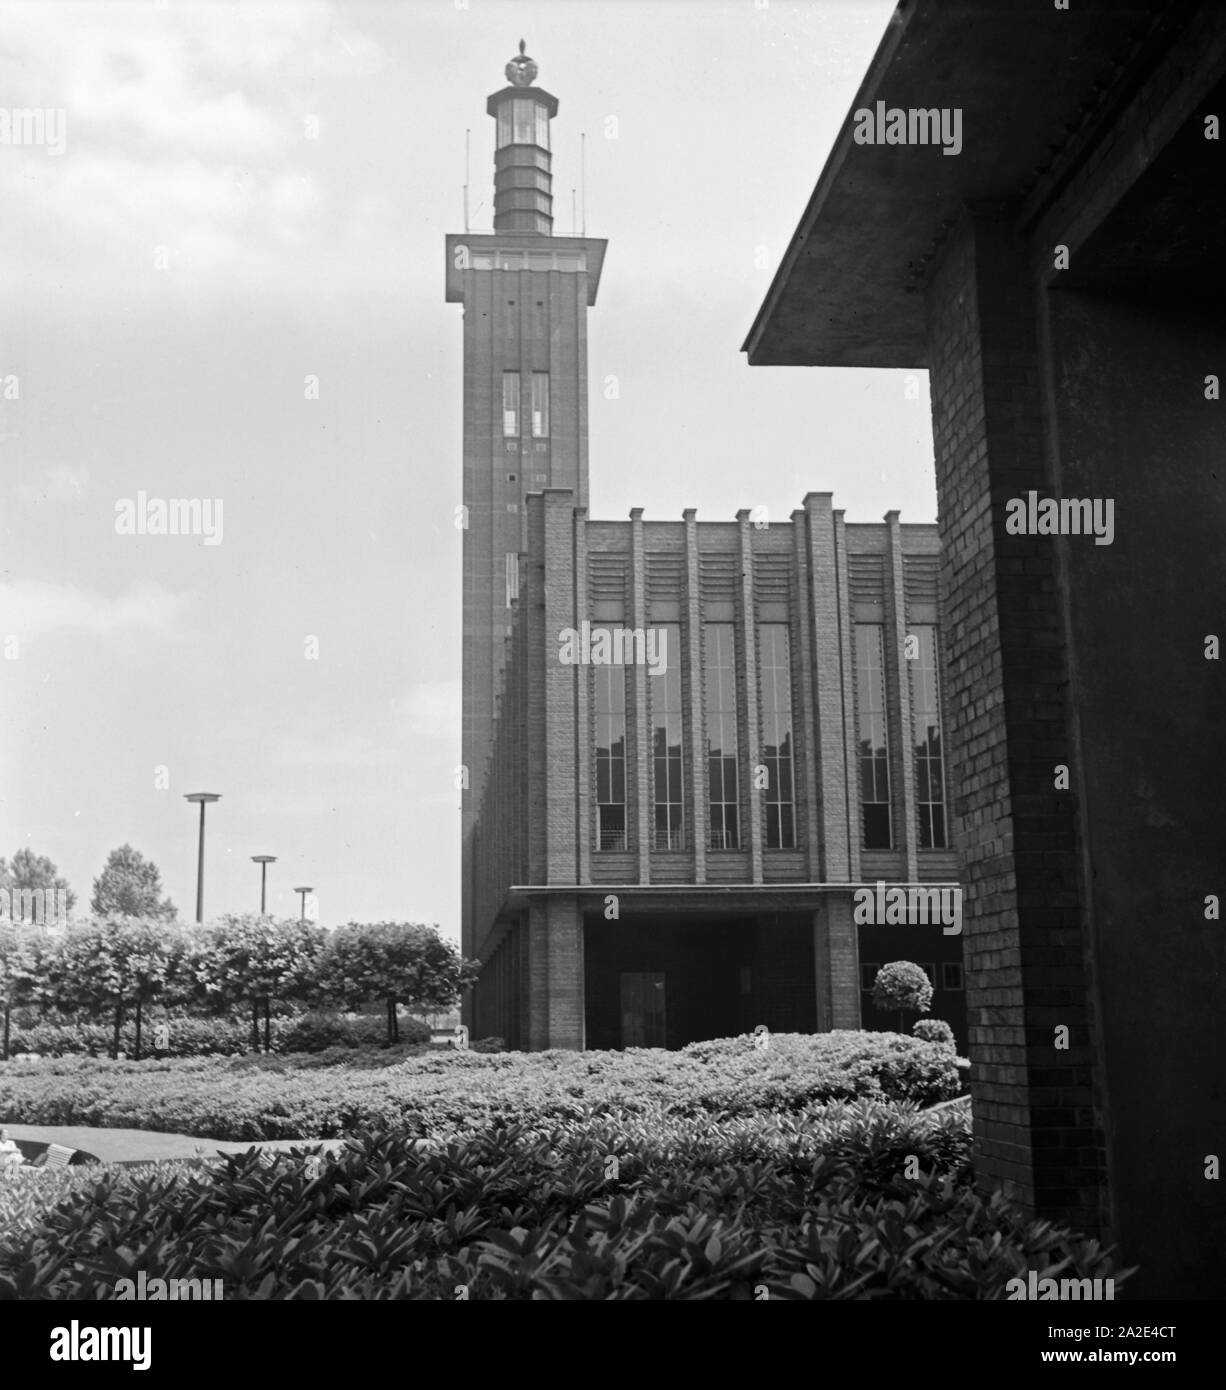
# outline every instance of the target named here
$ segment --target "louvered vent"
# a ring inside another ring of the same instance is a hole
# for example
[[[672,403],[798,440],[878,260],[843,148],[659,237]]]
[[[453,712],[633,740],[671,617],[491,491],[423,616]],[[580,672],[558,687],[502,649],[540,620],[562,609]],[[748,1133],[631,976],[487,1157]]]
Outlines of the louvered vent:
[[[922,602],[935,603],[938,597],[938,582],[939,560],[938,556],[904,556],[904,587],[906,600],[909,605]]]
[[[848,555],[849,595],[852,603],[883,603],[885,599],[885,557],[877,554],[853,554]]]
[[[731,601],[736,598],[741,576],[739,555],[731,553],[701,553],[699,559],[700,588],[702,598],[707,601]]]
[[[646,566],[646,589],[649,602],[681,601],[684,596],[684,557],[680,554],[654,554],[648,553],[645,558]]]
[[[588,599],[591,604],[608,601],[625,602],[626,593],[627,557],[621,554],[609,554],[589,551],[589,580]]]

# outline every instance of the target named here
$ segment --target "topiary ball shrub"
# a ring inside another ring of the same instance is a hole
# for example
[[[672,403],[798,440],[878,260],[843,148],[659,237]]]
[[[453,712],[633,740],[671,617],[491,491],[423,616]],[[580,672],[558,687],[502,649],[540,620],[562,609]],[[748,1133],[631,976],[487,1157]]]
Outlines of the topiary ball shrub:
[[[952,1028],[944,1019],[920,1019],[913,1025],[912,1032],[915,1037],[923,1041],[946,1046],[952,1049],[955,1047],[955,1038]]]
[[[875,1007],[883,1011],[903,1011],[927,1013],[931,1005],[934,990],[926,972],[918,965],[909,961],[895,961],[882,966],[875,977],[872,995]]]

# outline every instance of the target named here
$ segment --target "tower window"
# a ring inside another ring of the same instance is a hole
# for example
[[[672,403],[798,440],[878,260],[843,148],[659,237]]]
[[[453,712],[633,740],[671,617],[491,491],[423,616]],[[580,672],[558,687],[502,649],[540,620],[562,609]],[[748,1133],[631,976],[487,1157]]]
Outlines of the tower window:
[[[868,849],[890,848],[891,843],[890,798],[883,630],[881,625],[856,625],[855,632],[856,656],[856,707],[863,845]]]
[[[768,623],[759,626],[759,665],[762,691],[761,714],[763,729],[763,761],[767,769],[768,779],[766,790],[766,848],[790,849],[795,847],[795,813],[790,649],[788,625],[784,623]]]
[[[947,844],[946,833],[939,684],[936,654],[936,627],[928,625],[910,629],[918,640],[919,658],[908,663],[912,686],[912,737],[915,763],[916,797],[919,820],[919,847],[924,849],[945,848]]]
[[[503,372],[503,435],[513,437],[518,435],[520,376],[519,372]]]
[[[535,438],[548,438],[550,430],[550,390],[549,373],[535,372],[532,375],[531,389],[532,393],[532,433]]]
[[[705,625],[704,658],[704,682],[708,775],[709,847],[714,850],[739,849],[739,804],[738,749],[734,626],[730,623],[709,623]]]
[[[648,684],[651,700],[654,783],[654,842],[656,850],[680,850],[684,848],[682,723],[683,697],[680,660],[681,654],[680,625],[667,624],[660,627],[665,659],[663,670],[649,679]]]
[[[626,846],[626,720],[625,669],[620,666],[599,666],[594,669],[595,693],[597,812],[597,850],[624,850]]]

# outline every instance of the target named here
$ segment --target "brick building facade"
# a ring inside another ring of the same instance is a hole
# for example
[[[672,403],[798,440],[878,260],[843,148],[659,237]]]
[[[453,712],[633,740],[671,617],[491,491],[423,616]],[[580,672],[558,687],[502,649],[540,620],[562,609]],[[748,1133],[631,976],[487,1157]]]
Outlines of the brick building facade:
[[[1217,918],[1226,836],[1217,805],[1226,744],[1217,656],[1226,569],[1222,418],[1214,385],[1226,360],[1220,244],[1226,213],[1219,125],[1226,112],[1226,10],[1200,3],[1008,7],[917,0],[898,6],[745,347],[751,363],[928,368],[937,472],[954,832],[966,888],[966,957],[977,1179],[1033,1210],[1119,1242],[1134,1296],[1221,1297],[1223,1188],[1215,1170],[1226,1134],[1226,941]],[[853,113],[881,103],[898,110],[958,111],[965,142],[955,159],[934,148],[858,144]],[[1114,537],[1016,532],[1009,504],[1029,495],[1112,501]]]
[[[877,525],[848,525],[827,494],[810,494],[788,522],[767,524],[743,511],[733,523],[699,523],[691,510],[676,522],[589,520],[587,513],[586,315],[599,290],[605,242],[553,236],[549,143],[556,98],[532,85],[537,69],[522,52],[506,69],[510,85],[488,99],[497,130],[494,231],[447,237],[446,295],[464,306],[464,823],[462,951],[483,964],[465,1016],[474,1036],[502,1035],[514,1048],[668,1046],[747,1031],[893,1026],[866,1002],[873,966],[903,956],[926,966],[935,984],[934,1012],[965,1038],[960,938],[941,923],[856,925],[852,895],[862,883],[954,884],[942,746],[937,528],[901,525],[895,511]],[[630,633],[631,657],[610,664],[600,642]]]

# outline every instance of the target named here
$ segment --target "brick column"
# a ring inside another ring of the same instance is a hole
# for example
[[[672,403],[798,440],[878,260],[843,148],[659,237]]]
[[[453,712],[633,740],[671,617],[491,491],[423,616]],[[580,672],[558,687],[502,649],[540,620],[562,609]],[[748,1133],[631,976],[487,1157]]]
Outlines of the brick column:
[[[813,617],[812,639],[813,675],[816,697],[817,770],[820,800],[820,828],[825,881],[848,881],[850,875],[848,821],[848,766],[844,727],[843,650],[834,529],[830,493],[809,493],[804,500],[807,524],[809,600]]]
[[[837,1029],[857,1029],[861,1026],[859,976],[858,932],[852,920],[852,904],[850,895],[831,895],[824,897],[821,907],[812,916],[817,1000],[817,1031]]]
[[[576,809],[576,688],[585,675],[584,667],[563,665],[559,659],[559,632],[579,626],[575,608],[574,535],[574,495],[568,488],[544,490],[544,651],[545,667],[544,698],[546,803],[544,807],[546,882],[574,883],[578,875]]]
[[[813,672],[813,642],[805,519],[804,511],[796,510],[791,515],[796,579],[797,608],[793,625],[793,667],[799,675],[800,704],[799,717],[795,722],[796,750],[796,774],[799,779],[799,803],[803,816],[803,846],[806,857],[806,875],[810,881],[818,881],[822,873],[817,806],[817,762],[814,749],[818,718],[815,703]]]
[[[627,712],[627,734],[633,741],[634,752],[633,781],[627,789],[634,813],[633,823],[636,833],[633,842],[637,859],[637,882],[650,883],[650,851],[654,819],[650,799],[648,667],[635,663],[630,672],[630,706]],[[646,629],[645,565],[642,508],[632,508],[631,513],[631,629]]]
[[[696,510],[687,508],[683,513],[685,529],[686,619],[686,666],[688,685],[683,681],[683,689],[688,688],[689,778],[687,789],[688,827],[693,856],[693,882],[698,885],[706,882],[707,829],[706,754],[703,737],[702,666],[702,618],[699,589],[699,568]]]
[[[743,688],[746,695],[743,702],[746,760],[750,775],[747,797],[742,796],[742,805],[749,809],[749,842],[752,882],[759,885],[763,880],[763,793],[754,787],[754,772],[759,763],[761,752],[758,667],[756,656],[756,632],[753,575],[752,535],[749,510],[743,509],[736,514],[739,527],[741,581],[738,591],[738,613],[743,633]]]
[[[904,850],[906,881],[915,883],[918,875],[917,852],[918,825],[912,731],[910,671],[904,652],[907,632],[902,545],[898,510],[889,510],[884,517],[887,529],[887,558],[885,620],[886,642],[887,706],[891,719],[890,744],[896,751],[891,770],[891,785],[896,789],[894,814],[895,826],[894,845]],[[898,831],[897,819],[901,812],[901,835]]]
[[[576,721],[577,725],[576,752],[576,830],[579,883],[591,883],[591,855],[595,832],[592,790],[592,751],[594,744],[590,694],[591,689],[588,668],[579,668],[576,675]],[[579,507],[575,515],[575,610],[579,623],[590,616],[588,597],[587,527],[587,507]]]
[[[967,211],[952,235],[928,290],[928,337],[942,552],[945,654],[949,669],[949,776],[964,862],[964,927],[977,1179],[985,1190],[998,1187],[1031,1211],[1048,1212],[1092,1234],[1104,1226],[1105,1171],[1096,1036],[1086,965],[1075,792],[1053,790],[1054,765],[1071,762],[1069,674],[1057,571],[1058,553],[1049,536],[1007,536],[1004,509],[1009,497],[1055,491],[1043,433],[1033,289],[1028,283],[1022,245],[1012,226]],[[1070,1048],[1056,1050],[1053,1029],[1068,1026]]]

